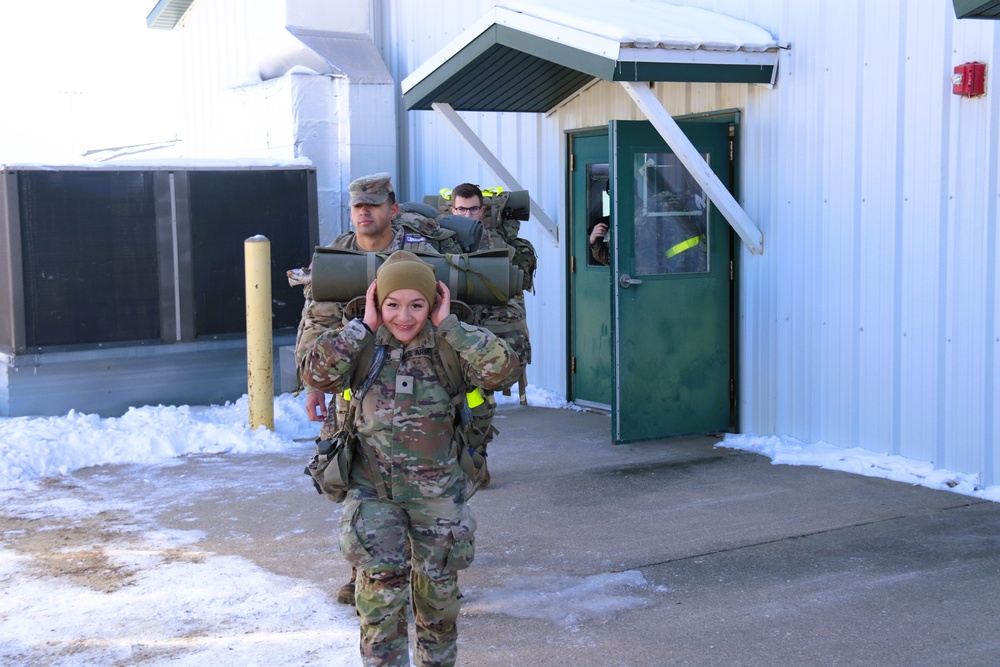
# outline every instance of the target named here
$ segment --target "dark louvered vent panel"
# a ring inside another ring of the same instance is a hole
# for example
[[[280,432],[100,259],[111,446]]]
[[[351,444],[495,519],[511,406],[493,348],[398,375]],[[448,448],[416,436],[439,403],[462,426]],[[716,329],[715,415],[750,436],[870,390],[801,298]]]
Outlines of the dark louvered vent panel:
[[[282,170],[251,172],[219,171],[190,172],[192,248],[192,271],[195,305],[195,331],[197,336],[204,336],[246,332],[244,258],[244,241],[258,233],[270,239],[272,285],[273,327],[279,329],[297,326],[301,314],[302,300],[301,288],[290,288],[285,273],[288,269],[307,265],[311,254],[310,238],[309,180],[304,170]]]
[[[127,171],[27,171],[20,173],[19,186],[21,244],[23,267],[25,341],[28,347],[50,346],[157,339],[160,333],[156,232],[152,176],[149,172]]]

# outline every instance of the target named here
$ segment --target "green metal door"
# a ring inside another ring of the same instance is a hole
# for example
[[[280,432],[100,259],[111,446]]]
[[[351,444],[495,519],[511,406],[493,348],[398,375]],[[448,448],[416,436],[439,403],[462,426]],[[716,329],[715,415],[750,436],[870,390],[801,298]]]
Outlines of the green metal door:
[[[615,443],[723,431],[731,427],[731,228],[649,122],[613,121],[610,125],[612,203],[611,280],[613,389],[612,396],[612,426]],[[731,189],[729,123],[695,122],[679,125],[722,182]]]
[[[611,302],[611,268],[593,258],[589,250],[587,237],[596,224],[610,221],[609,150],[607,129],[570,135],[570,181],[572,230],[571,234],[570,317],[570,397],[580,405],[611,409],[613,384]]]

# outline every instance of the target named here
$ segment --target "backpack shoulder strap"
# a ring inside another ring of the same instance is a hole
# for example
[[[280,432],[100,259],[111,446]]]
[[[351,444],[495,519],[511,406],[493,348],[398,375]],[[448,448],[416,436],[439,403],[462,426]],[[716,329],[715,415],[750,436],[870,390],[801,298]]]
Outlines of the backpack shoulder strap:
[[[455,406],[456,423],[455,428],[457,455],[460,467],[472,483],[467,498],[471,498],[479,488],[486,462],[485,447],[473,428],[473,415],[470,399],[476,397],[479,403],[483,403],[482,395],[477,388],[469,386],[465,381],[458,352],[441,336],[437,345],[438,354],[434,356],[439,359],[442,367],[439,372],[439,377],[444,377],[451,400],[451,405]]]
[[[457,431],[464,432],[466,427],[471,424],[471,413],[467,399],[467,392],[471,389],[467,385],[462,371],[460,358],[457,352],[443,336],[437,335],[436,353],[431,355],[432,362],[438,375],[443,381],[450,398],[450,404],[454,409]]]
[[[437,342],[437,354],[434,358],[440,361],[439,375],[443,376],[446,388],[453,400],[458,396],[464,397],[466,386],[458,353],[444,337],[439,335]]]
[[[385,345],[376,345],[371,341],[362,350],[357,359],[352,373],[350,393],[346,392],[344,397],[349,400],[350,405],[345,426],[352,435],[357,434],[356,417],[358,407],[367,392],[377,378],[385,362],[389,347]],[[358,438],[356,444],[369,466],[378,495],[383,501],[388,499],[388,494],[376,460],[375,453]]]
[[[350,383],[348,389],[355,394],[372,367],[372,363],[375,356],[375,346],[373,342],[369,342],[362,350],[356,360],[353,368]]]

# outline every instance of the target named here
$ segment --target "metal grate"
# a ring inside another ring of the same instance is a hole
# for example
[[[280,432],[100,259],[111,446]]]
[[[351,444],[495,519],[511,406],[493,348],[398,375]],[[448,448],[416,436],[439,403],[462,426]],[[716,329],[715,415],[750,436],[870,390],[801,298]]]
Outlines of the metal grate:
[[[192,4],[194,0],[159,0],[155,7],[147,16],[147,28],[154,29],[171,30],[180,22]]]
[[[160,335],[157,247],[152,176],[149,172],[126,171],[104,172],[28,171],[20,173],[20,207],[22,263],[23,267],[25,343],[31,347],[157,339]]]

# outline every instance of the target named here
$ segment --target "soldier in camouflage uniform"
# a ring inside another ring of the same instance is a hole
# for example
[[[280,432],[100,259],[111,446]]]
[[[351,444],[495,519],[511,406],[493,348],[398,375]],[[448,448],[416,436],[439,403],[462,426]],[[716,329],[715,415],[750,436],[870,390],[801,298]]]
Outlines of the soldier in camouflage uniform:
[[[357,361],[367,345],[387,345],[386,360],[370,390],[364,396],[356,415],[360,446],[354,458],[340,528],[340,544],[343,555],[357,570],[356,607],[361,621],[361,652],[364,665],[408,666],[407,602],[410,591],[416,638],[413,665],[454,665],[457,658],[457,618],[461,604],[456,572],[469,566],[473,558],[475,521],[466,499],[471,484],[459,466],[455,428],[456,406],[442,371],[440,345],[450,345],[459,356],[464,384],[457,396],[473,386],[492,390],[513,380],[521,368],[509,344],[482,328],[460,322],[450,311],[450,292],[444,283],[435,280],[433,269],[410,252],[397,251],[383,263],[367,293],[363,318],[321,335],[302,365],[309,382],[337,391],[348,387]],[[412,547],[412,559],[406,557],[407,540]]]
[[[523,293],[501,306],[473,306],[474,320],[481,324],[489,323],[494,331],[505,329],[502,336],[507,340],[518,355],[523,371],[531,359],[526,324],[522,329],[509,323],[524,322],[526,317]],[[475,184],[463,183],[450,190],[450,210],[453,215],[461,215],[482,221],[486,212],[482,190]],[[483,391],[485,405],[474,415],[474,427],[482,433],[482,446],[484,454],[497,431],[492,425],[496,407],[496,402],[492,391]],[[508,249],[508,245],[495,226],[496,222],[492,220],[484,224],[486,232],[479,248],[483,250]],[[488,464],[481,474],[480,488],[486,487],[492,482]],[[501,387],[508,392],[510,387]]]
[[[452,231],[443,229],[431,220],[414,213],[400,213],[389,173],[379,173],[355,179],[349,186],[352,224],[355,230],[338,236],[330,245],[334,247],[371,252],[391,253],[401,249],[430,253],[460,253],[461,249]],[[332,438],[347,411],[347,404],[337,392],[305,374],[303,364],[319,336],[328,331],[339,329],[346,321],[363,315],[364,298],[360,297],[349,303],[314,301],[312,297],[310,269],[289,271],[290,284],[304,286],[305,302],[296,340],[295,355],[300,378],[306,392],[306,409],[311,421],[323,421],[318,440]],[[355,574],[352,570],[352,579],[338,590],[337,602],[354,605]],[[327,407],[325,391],[332,394]]]
[[[400,249],[423,252],[460,253],[461,249],[454,237],[454,232],[442,229],[434,222],[414,213],[399,213],[389,173],[379,173],[357,179],[350,184],[350,201],[353,230],[337,237],[329,246],[371,252],[390,253]],[[324,422],[320,432],[321,439],[331,436],[337,429],[337,410],[333,398],[328,410],[322,388],[311,385],[301,373],[303,358],[312,347],[317,337],[329,329],[342,326],[343,322],[357,315],[362,303],[360,298],[349,304],[334,302],[317,302],[312,299],[310,269],[288,272],[291,284],[304,286],[305,302],[296,341],[295,358],[306,392],[306,410],[311,420]]]
[[[470,183],[464,183],[457,186],[451,191],[450,210],[452,214],[464,216],[482,221],[486,211],[482,190],[477,186]],[[480,246],[481,250],[498,249],[504,249],[508,247],[503,238],[491,225],[486,225],[487,234]]]
[[[512,255],[510,261],[524,270],[523,291],[510,299],[507,304],[500,306],[474,306],[476,324],[484,326],[505,339],[515,351],[522,365],[522,371],[531,361],[531,348],[526,321],[526,311],[523,292],[534,292],[533,281],[536,260],[534,250],[530,243],[518,236],[517,228],[520,223],[516,220],[504,217],[503,204],[498,205],[496,201],[506,202],[506,195],[495,194],[491,198],[492,204],[487,206],[483,192],[478,186],[470,183],[462,183],[450,192],[450,211],[454,214],[476,218],[483,222],[486,233],[480,246],[481,250],[506,249]],[[525,376],[517,380],[523,384]],[[492,208],[493,212],[487,216],[487,211]],[[504,388],[506,394],[509,388]]]

